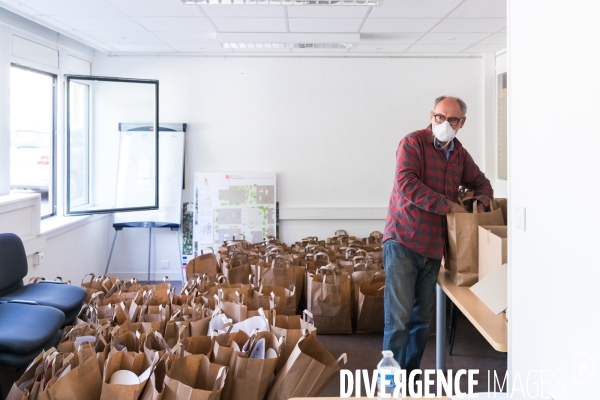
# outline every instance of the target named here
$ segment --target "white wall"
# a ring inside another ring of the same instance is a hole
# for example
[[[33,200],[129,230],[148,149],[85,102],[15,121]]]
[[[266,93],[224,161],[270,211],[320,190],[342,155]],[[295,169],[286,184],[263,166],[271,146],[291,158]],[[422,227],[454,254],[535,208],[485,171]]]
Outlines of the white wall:
[[[280,237],[287,242],[293,242],[307,235],[332,236],[336,229],[345,229],[351,234],[364,237],[374,230],[382,231],[393,180],[396,148],[400,139],[407,133],[427,126],[433,100],[441,94],[462,96],[469,106],[467,122],[459,137],[483,169],[483,71],[481,58],[154,58],[107,57],[97,53],[94,63],[95,75],[156,79],[160,80],[160,122],[188,122],[184,201],[192,201],[193,171],[275,171],[277,175],[277,196],[280,206],[281,225]],[[114,271],[146,271],[147,232],[129,232],[128,257],[115,248]],[[157,260],[165,256],[159,248],[169,232],[157,241]],[[312,208],[319,208],[318,222],[311,218]],[[348,209],[344,218],[335,215],[339,208]]]
[[[97,276],[103,274],[106,265],[108,240],[110,225],[110,219],[103,216],[94,218],[81,223],[76,228],[58,229],[57,231],[44,234],[45,241],[44,256],[44,263],[40,265],[33,265],[32,258],[28,258],[29,268],[25,283],[32,277],[44,277],[51,280],[60,275],[64,281],[71,280],[73,285],[79,285],[86,274],[93,273]]]
[[[515,228],[513,211],[509,229],[509,311],[509,369],[513,377],[519,372],[523,385],[535,389],[533,380],[541,381],[539,372],[532,375],[528,385],[525,379],[528,372],[534,370],[559,371],[560,384],[546,372],[546,394],[569,400],[598,398],[600,351],[598,312],[600,308],[600,270],[597,257],[600,217],[595,204],[598,182],[598,150],[600,146],[600,131],[595,117],[600,105],[600,51],[597,44],[600,28],[596,21],[600,8],[597,2],[575,0],[566,2],[541,0],[520,1],[512,0],[509,4],[508,16],[509,132],[509,194],[512,205],[527,206],[526,232]]]

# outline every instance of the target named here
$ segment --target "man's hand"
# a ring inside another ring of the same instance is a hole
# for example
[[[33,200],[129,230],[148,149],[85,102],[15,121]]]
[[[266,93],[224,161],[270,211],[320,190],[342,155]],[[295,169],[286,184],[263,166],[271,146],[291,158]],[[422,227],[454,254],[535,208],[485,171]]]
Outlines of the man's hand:
[[[481,213],[486,212],[486,208],[482,203],[478,203],[477,207],[478,213]]]
[[[464,207],[457,203],[455,203],[446,198],[446,202],[450,209],[450,213],[467,213],[466,209]]]

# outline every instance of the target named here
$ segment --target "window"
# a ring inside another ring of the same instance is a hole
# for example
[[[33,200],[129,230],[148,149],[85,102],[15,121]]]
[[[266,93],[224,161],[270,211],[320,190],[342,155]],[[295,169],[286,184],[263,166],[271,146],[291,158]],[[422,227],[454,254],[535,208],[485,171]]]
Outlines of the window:
[[[77,215],[158,209],[158,81],[74,75],[66,75],[67,112],[66,125],[66,201],[66,215]],[[141,123],[141,127],[128,129],[132,123]]]
[[[45,218],[56,214],[55,153],[55,98],[56,76],[48,73],[12,64],[10,73],[10,186],[12,191],[32,191],[41,193],[41,216]]]
[[[68,137],[68,145],[70,157],[68,158],[69,180],[69,200],[72,207],[79,207],[89,204],[89,98],[90,90],[89,85],[83,83],[71,82],[69,95],[72,100],[69,105],[70,125],[70,134]]]

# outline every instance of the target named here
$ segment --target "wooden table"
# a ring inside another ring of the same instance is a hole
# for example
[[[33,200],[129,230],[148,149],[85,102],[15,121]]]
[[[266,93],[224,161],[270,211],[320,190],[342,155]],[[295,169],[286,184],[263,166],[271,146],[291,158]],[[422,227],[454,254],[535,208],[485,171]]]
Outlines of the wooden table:
[[[504,312],[496,316],[467,286],[456,286],[450,279],[448,271],[441,267],[437,282],[436,293],[437,298],[436,323],[436,369],[446,371],[446,294],[461,311],[492,346],[496,350],[502,352],[508,352],[508,343],[507,324]]]

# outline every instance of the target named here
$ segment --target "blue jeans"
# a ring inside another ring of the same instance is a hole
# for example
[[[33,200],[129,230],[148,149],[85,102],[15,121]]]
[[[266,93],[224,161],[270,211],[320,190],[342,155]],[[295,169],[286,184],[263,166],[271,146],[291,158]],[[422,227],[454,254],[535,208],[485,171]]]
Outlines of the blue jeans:
[[[428,339],[435,302],[435,287],[440,267],[441,261],[422,256],[410,250],[395,240],[386,240],[384,244],[383,262],[386,275],[386,286],[384,294],[384,303],[385,321],[383,350],[392,350],[402,369],[407,369],[407,377],[413,369],[419,369],[422,356]]]

